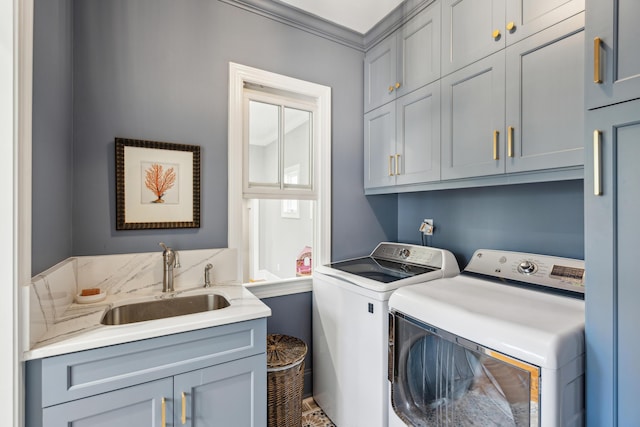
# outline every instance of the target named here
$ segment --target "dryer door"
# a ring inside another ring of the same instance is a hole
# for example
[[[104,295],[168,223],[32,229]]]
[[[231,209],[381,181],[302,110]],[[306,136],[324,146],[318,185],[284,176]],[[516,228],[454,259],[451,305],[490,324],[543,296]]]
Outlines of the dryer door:
[[[400,313],[392,313],[390,317],[390,331],[394,341],[389,343],[391,402],[396,413],[407,425],[420,426],[539,426],[539,386],[540,368],[483,347],[430,325],[418,321]]]

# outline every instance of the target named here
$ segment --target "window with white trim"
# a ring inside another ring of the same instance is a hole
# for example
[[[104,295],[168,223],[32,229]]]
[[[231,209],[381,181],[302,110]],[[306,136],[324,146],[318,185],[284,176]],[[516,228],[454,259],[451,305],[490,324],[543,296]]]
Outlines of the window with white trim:
[[[229,122],[229,247],[238,248],[241,260],[239,270],[244,282],[277,282],[296,281],[309,276],[314,265],[330,262],[330,152],[330,88],[236,64],[230,63]]]

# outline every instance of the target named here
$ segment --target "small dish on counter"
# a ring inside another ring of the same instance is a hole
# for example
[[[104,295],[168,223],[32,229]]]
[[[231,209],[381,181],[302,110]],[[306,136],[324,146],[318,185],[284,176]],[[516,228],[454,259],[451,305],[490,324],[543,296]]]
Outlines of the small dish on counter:
[[[99,302],[104,300],[107,296],[106,292],[101,292],[97,294],[82,296],[84,295],[78,294],[77,294],[75,298],[77,303],[82,304],[87,304]]]

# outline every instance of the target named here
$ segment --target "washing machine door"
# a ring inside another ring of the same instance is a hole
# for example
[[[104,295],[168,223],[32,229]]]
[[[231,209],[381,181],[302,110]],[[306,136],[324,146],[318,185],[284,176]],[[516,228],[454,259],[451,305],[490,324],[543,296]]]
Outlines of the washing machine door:
[[[389,380],[391,384],[391,403],[396,414],[409,426],[539,426],[539,368],[486,348],[397,312],[390,313],[389,363]]]

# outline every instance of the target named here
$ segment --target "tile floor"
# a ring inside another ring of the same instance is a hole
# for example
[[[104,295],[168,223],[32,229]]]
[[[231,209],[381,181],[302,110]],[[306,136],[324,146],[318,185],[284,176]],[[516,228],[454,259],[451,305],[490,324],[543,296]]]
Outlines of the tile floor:
[[[319,406],[315,402],[312,397],[310,397],[303,400],[302,405],[302,427],[336,427],[334,423],[327,417]]]

